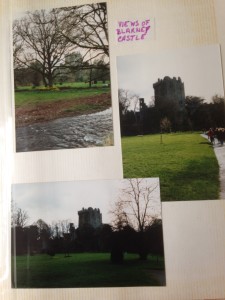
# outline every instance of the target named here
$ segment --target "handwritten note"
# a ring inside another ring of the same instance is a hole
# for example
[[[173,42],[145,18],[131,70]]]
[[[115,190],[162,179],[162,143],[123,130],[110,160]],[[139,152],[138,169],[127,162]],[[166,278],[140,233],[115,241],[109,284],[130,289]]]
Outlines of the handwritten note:
[[[147,39],[149,37],[152,30],[152,25],[150,19],[144,19],[146,20],[141,20],[123,21],[119,21],[117,25],[116,31],[117,37],[117,41],[120,43],[124,42],[139,41]]]

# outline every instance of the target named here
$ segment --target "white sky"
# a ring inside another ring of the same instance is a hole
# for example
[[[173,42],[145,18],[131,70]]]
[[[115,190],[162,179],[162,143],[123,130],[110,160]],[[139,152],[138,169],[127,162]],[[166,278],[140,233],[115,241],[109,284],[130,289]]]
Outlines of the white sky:
[[[129,90],[137,94],[141,97],[145,98],[145,103],[148,105],[154,95],[153,85],[159,78],[162,79],[166,76],[178,78],[178,75],[184,83],[185,91],[185,96],[196,96],[203,97],[207,102],[211,102],[211,99],[216,93],[224,97],[221,62],[220,49],[218,45],[211,45],[209,46],[195,47],[176,50],[169,50],[149,55],[142,54],[138,55],[121,56],[117,58],[118,80],[118,84],[119,88]]]
[[[117,200],[120,193],[121,188],[124,188],[129,181],[125,179],[123,180],[110,180],[86,181],[64,182],[43,183],[25,184],[16,184],[12,186],[12,194],[13,200],[17,205],[20,208],[28,212],[29,218],[27,225],[34,223],[39,219],[43,219],[46,223],[51,224],[53,221],[69,219],[77,228],[78,222],[78,216],[77,212],[83,208],[93,207],[94,208],[99,208],[102,214],[103,223],[110,223],[112,217],[109,212],[112,208],[113,203]],[[157,187],[152,194],[153,197],[152,201],[153,209],[157,214],[161,216],[161,207],[159,181],[158,178],[151,178],[147,179],[148,184]]]

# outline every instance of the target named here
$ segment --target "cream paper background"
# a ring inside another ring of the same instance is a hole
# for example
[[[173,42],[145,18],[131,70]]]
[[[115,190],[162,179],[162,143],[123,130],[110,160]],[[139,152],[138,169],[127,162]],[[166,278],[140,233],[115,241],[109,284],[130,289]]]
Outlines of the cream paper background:
[[[221,49],[223,68],[225,73],[225,0],[107,0],[109,24],[111,68],[112,91],[115,145],[113,147],[63,150],[22,153],[14,154],[13,124],[11,103],[13,96],[13,85],[10,81],[10,74],[12,69],[10,50],[10,19],[11,13],[16,15],[26,10],[76,5],[91,2],[84,0],[59,0],[31,1],[12,0],[11,3],[1,0],[0,5],[1,12],[0,27],[1,38],[0,57],[0,96],[1,100],[0,123],[0,136],[1,140],[0,157],[1,176],[0,181],[1,194],[0,211],[1,232],[0,239],[0,299],[27,300],[44,299],[124,299],[221,299],[225,298],[225,201],[221,200],[209,201],[194,201],[162,203],[167,286],[163,287],[70,289],[11,289],[10,272],[10,216],[9,218],[11,196],[10,187],[11,182],[18,183],[97,179],[104,179],[123,178],[122,161],[120,145],[117,85],[116,56],[143,53],[152,53],[159,50],[216,44],[221,44]],[[116,21],[134,18],[142,19],[149,16],[155,18],[155,39],[148,41],[117,44],[115,37]]]

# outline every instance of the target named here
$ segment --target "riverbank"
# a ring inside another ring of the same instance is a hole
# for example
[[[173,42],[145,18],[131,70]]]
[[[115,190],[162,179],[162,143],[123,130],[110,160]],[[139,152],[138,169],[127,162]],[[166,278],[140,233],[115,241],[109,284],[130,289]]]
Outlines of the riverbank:
[[[94,95],[86,97],[82,97],[70,99],[63,99],[56,101],[54,101],[35,103],[34,104],[30,103],[16,107],[15,112],[15,116],[16,128],[21,127],[38,123],[46,122],[55,120],[61,118],[72,117],[76,116],[87,115],[98,112],[103,111],[111,107],[111,93],[101,93],[103,94]]]
[[[30,125],[18,127],[16,130],[16,151],[19,152],[35,151],[50,150],[93,147],[98,146],[109,146],[113,145],[113,131],[112,108],[100,112],[71,117],[61,118],[46,122],[37,123]]]

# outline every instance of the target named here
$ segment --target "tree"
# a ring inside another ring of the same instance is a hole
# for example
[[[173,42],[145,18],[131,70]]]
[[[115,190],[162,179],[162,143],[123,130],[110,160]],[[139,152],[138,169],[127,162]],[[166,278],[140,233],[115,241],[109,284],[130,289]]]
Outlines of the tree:
[[[171,127],[172,125],[170,121],[167,117],[164,117],[160,122],[160,127],[162,131],[167,132],[171,132]]]
[[[86,76],[87,74],[90,88],[92,84],[92,81],[101,80],[106,80],[109,76],[109,54],[108,35],[107,14],[106,3],[95,3],[97,4],[82,5],[78,6],[61,8],[55,10],[58,15],[57,23],[63,37],[69,43],[79,50],[82,55],[82,61],[79,60],[80,65],[75,65],[70,69],[77,73],[80,70],[87,70]]]
[[[83,81],[83,72],[82,68],[83,64],[83,58],[80,52],[79,51],[75,51],[71,53],[70,53],[65,56],[65,63],[60,65],[59,71],[58,78],[57,78],[60,82],[61,83],[65,81]]]
[[[195,96],[186,96],[185,101],[185,107],[188,114],[188,116],[192,116],[196,111],[204,102],[205,100],[203,98]]]
[[[139,101],[139,95],[135,94],[128,90],[120,89],[118,91],[119,104],[120,118],[121,133],[122,135],[131,134],[137,134],[139,131],[139,125],[138,121],[140,113],[138,105]]]
[[[211,106],[211,114],[213,121],[213,126],[216,127],[225,127],[225,102],[224,97],[218,95],[214,95],[212,99],[213,102]]]
[[[120,89],[118,91],[119,104],[120,114],[120,118],[126,115],[126,113],[131,103],[131,98],[130,100],[129,92],[128,90]]]
[[[114,215],[114,219],[113,223],[115,228],[115,224],[121,224],[121,219],[124,224],[128,225],[134,229],[139,232],[144,232],[145,228],[151,224],[155,220],[156,216],[153,209],[152,201],[153,197],[153,193],[158,186],[158,184],[150,185],[146,179],[134,178],[136,179],[128,179],[128,185],[121,190],[121,194],[115,204],[116,209],[112,211],[113,215]]]
[[[15,226],[23,228],[25,227],[27,222],[29,218],[28,213],[24,210],[20,208],[15,205],[13,205],[12,210],[12,214],[11,223],[12,227],[16,227]]]
[[[114,238],[114,244],[112,248],[111,258],[113,262],[120,263],[123,258],[122,252],[130,250],[130,240],[131,236],[137,246],[136,250],[139,254],[141,260],[146,260],[149,250],[148,243],[149,243],[145,230],[152,225],[158,216],[154,209],[152,202],[154,198],[154,192],[158,186],[158,183],[150,184],[147,179],[140,179],[136,178],[127,180],[128,184],[123,188],[121,189],[121,193],[116,202],[112,211],[113,219],[112,224],[115,231],[113,238]]]
[[[71,224],[70,220],[66,219],[67,220],[60,220],[52,222],[51,231],[52,231],[51,233],[53,237],[63,237],[64,234],[70,233]]]
[[[108,60],[109,54],[108,36],[107,13],[106,3],[95,3],[97,4],[82,5],[78,6],[61,8],[56,11],[60,14],[60,23],[61,32],[64,38],[69,42],[79,48],[83,49],[83,60],[87,62],[90,58],[90,52],[92,51],[95,55],[91,55],[91,59],[95,59],[101,57],[101,60]]]
[[[49,11],[43,10],[32,12],[27,12],[23,18],[14,21],[13,28],[14,54],[14,61],[15,69],[22,67],[27,67],[36,71],[42,75],[43,82],[47,86],[52,87],[54,79],[57,75],[57,69],[64,58],[71,48],[70,42],[61,35],[57,21],[57,15],[54,9]]]
[[[118,231],[120,231],[126,226],[129,224],[128,217],[124,206],[125,206],[123,201],[118,200],[116,203],[114,208],[112,212],[114,218],[112,224],[113,228]]]
[[[105,83],[105,81],[110,79],[110,74],[109,65],[102,60],[95,60],[93,65],[94,69],[93,76],[94,81],[101,81]]]
[[[37,222],[34,223],[33,226],[37,226],[38,230],[38,238],[41,244],[40,243],[40,247],[42,252],[46,252],[48,250],[49,246],[49,241],[51,234],[51,229],[49,225],[44,221],[42,219],[38,219]]]
[[[152,255],[153,254],[157,255],[157,262],[159,262],[159,256],[163,256],[164,254],[163,232],[162,220],[163,219],[155,219],[152,225],[146,228],[146,232],[148,235],[148,239],[150,240],[149,247],[149,251]],[[153,241],[155,242],[152,242]]]

